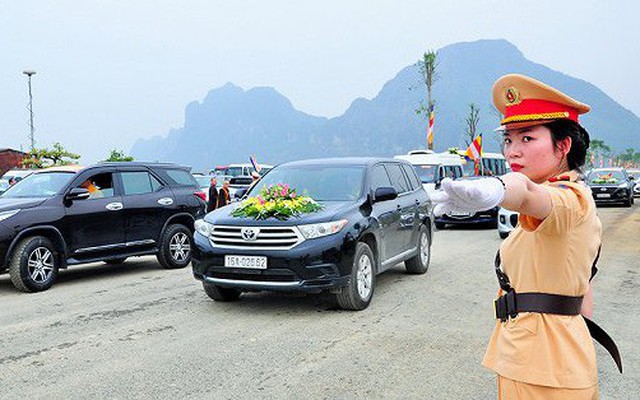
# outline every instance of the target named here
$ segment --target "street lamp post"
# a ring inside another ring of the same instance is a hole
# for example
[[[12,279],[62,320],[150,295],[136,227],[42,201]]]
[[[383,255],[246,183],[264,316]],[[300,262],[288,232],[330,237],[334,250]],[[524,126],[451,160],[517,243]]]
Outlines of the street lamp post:
[[[31,77],[36,74],[36,71],[30,70],[26,70],[22,73],[28,76],[28,84],[29,102],[30,124],[30,133],[29,137],[32,151],[35,149],[35,142],[34,131],[35,133],[33,114],[33,99],[32,92]]]

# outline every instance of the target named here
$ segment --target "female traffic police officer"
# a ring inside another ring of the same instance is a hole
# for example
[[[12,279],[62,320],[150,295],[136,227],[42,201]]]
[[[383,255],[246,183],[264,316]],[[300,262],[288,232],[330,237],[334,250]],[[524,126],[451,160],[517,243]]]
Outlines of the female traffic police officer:
[[[598,399],[598,383],[595,352],[590,333],[596,332],[610,340],[599,327],[580,315],[592,316],[592,289],[590,283],[601,244],[602,229],[590,191],[578,178],[590,141],[588,133],[578,124],[578,115],[588,112],[590,108],[553,88],[526,76],[511,74],[502,77],[495,82],[493,89],[494,104],[503,115],[503,152],[513,172],[503,176],[471,181],[442,181],[443,190],[433,196],[434,214],[439,215],[452,210],[473,211],[488,209],[498,205],[520,213],[519,225],[503,243],[496,257],[496,269],[501,289],[495,304],[497,322],[482,365],[498,373],[498,399]],[[611,340],[608,350],[620,359]]]

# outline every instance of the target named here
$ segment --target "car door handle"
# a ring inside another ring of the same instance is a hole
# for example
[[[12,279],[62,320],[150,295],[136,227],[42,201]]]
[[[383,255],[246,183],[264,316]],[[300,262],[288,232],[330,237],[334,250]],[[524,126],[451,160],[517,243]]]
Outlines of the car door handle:
[[[166,197],[165,198],[161,198],[157,200],[157,203],[161,205],[170,205],[174,202],[172,198]]]
[[[106,205],[105,208],[111,211],[117,211],[123,209],[123,204],[119,202],[114,202]]]

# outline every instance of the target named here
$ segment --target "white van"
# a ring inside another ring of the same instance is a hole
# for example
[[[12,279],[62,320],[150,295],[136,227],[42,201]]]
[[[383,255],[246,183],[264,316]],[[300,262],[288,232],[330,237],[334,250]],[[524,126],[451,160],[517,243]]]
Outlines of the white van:
[[[441,181],[446,177],[456,179],[463,176],[463,164],[460,156],[446,152],[442,153],[436,153],[430,150],[413,150],[405,155],[396,155],[394,158],[408,161],[412,164],[428,194],[434,193],[439,187]]]
[[[497,176],[506,174],[508,171],[508,164],[507,164],[504,156],[500,153],[496,153],[482,152],[481,164],[478,169],[478,176]],[[475,166],[474,162],[466,162],[464,169],[465,175],[472,176],[476,175],[474,170]]]

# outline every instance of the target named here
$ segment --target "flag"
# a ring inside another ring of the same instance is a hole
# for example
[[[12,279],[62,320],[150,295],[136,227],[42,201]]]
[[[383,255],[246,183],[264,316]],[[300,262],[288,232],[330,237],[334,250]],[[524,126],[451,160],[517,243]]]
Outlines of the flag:
[[[433,149],[434,135],[434,128],[435,112],[433,104],[430,108],[429,118],[428,122],[428,126],[427,139],[428,149]]]
[[[590,160],[590,164],[593,166],[595,166],[595,156],[594,152],[591,152]]]
[[[261,169],[261,168],[256,159],[254,155],[251,155],[250,157],[250,161],[255,171],[259,173]]]
[[[470,160],[477,160],[481,158],[482,156],[482,134],[479,134],[473,141],[465,153],[465,157]]]

